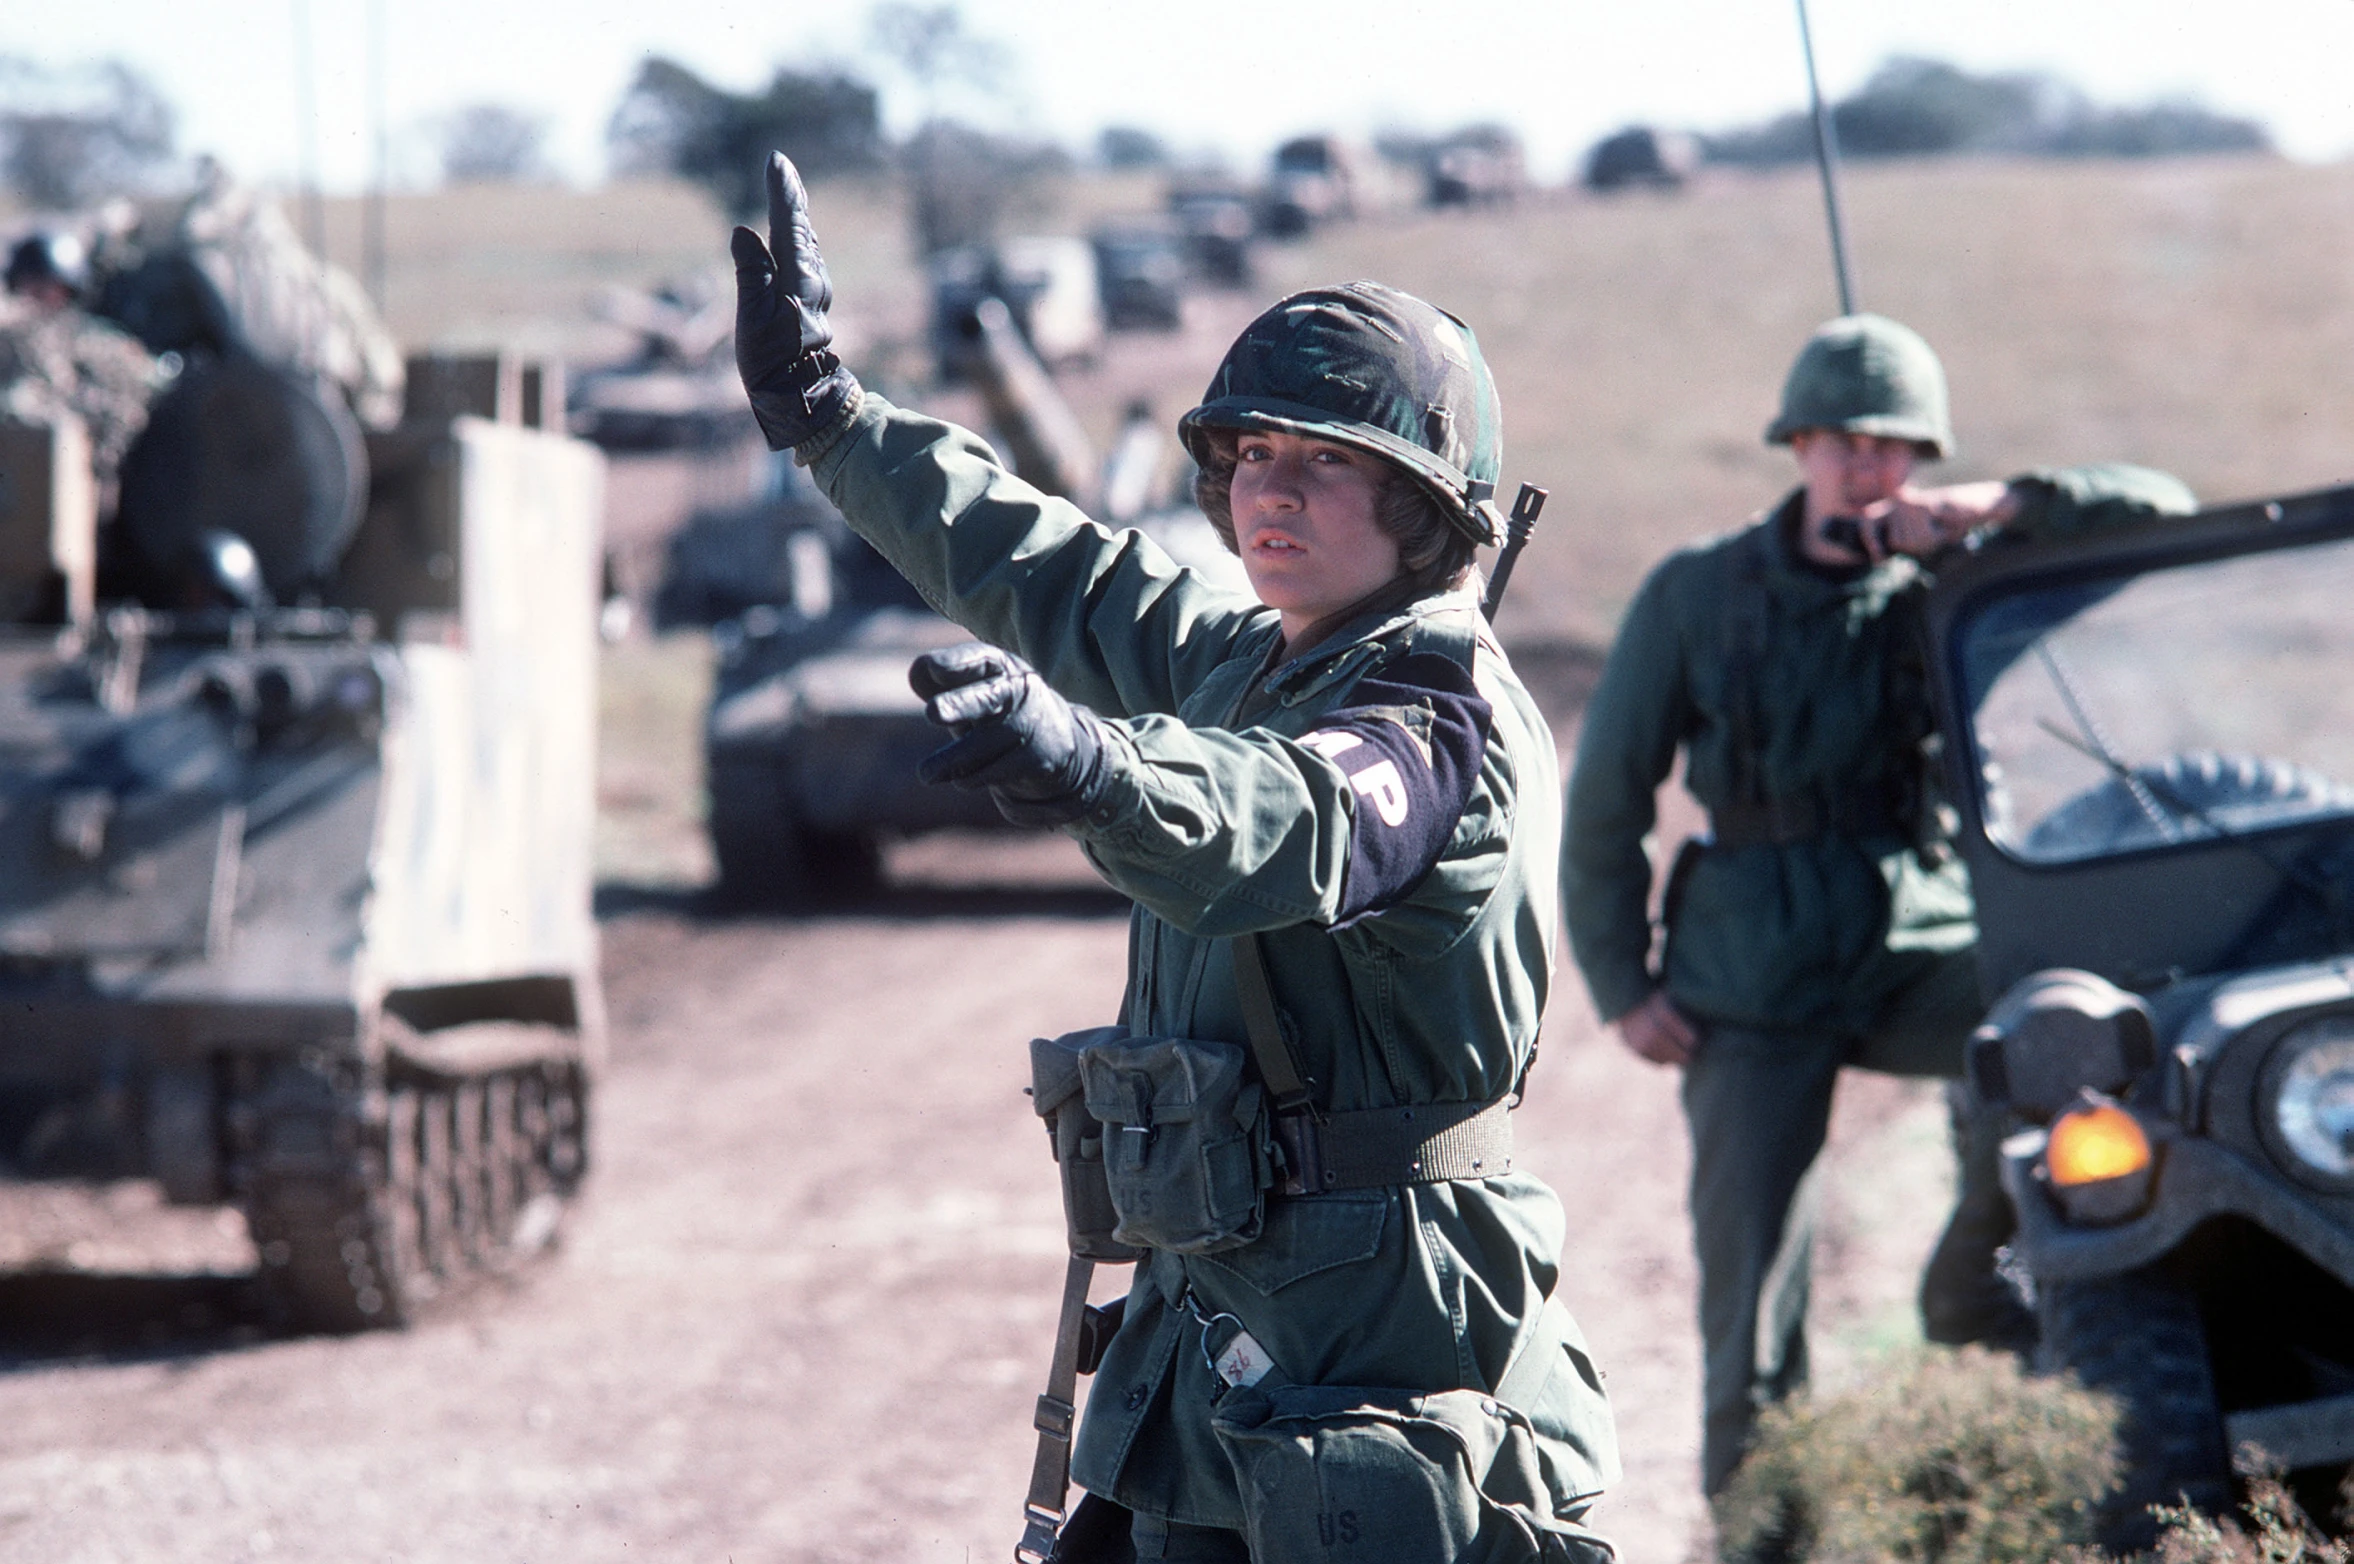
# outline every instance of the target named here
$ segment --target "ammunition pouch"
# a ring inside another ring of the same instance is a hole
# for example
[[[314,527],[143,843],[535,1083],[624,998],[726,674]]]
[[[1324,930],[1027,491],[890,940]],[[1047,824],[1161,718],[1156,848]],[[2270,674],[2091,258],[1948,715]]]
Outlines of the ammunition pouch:
[[[1141,1257],[1142,1250],[1115,1237],[1118,1219],[1106,1177],[1104,1157],[1104,1127],[1086,1109],[1079,1060],[1083,1050],[1096,1043],[1127,1038],[1125,1027],[1107,1026],[1053,1038],[1034,1038],[1031,1047],[1033,1105],[1046,1125],[1061,1184],[1068,1242],[1072,1256],[1089,1260],[1125,1264]]]
[[[1609,1564],[1616,1556],[1606,1541],[1574,1520],[1554,1515],[1534,1455],[1537,1439],[1526,1417],[1502,1398],[1467,1389],[1437,1392],[1263,1383],[1222,1396],[1210,1420],[1214,1437],[1235,1470],[1253,1564],[1328,1564],[1351,1559],[1459,1560],[1479,1564]]]
[[[1250,1243],[1262,1230],[1267,1189],[1274,1181],[1270,1120],[1265,1091],[1251,1075],[1248,1050],[1232,1044],[1192,1039],[1124,1036],[1090,1042],[1077,1056],[1086,1112],[1100,1124],[1104,1177],[1117,1220],[1112,1236],[1117,1243],[1186,1254],[1209,1253]]]

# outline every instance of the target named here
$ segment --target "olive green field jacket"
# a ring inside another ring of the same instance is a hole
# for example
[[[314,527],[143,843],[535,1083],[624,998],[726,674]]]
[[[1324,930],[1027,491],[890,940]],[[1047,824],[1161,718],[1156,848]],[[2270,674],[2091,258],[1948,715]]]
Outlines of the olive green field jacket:
[[[1939,837],[1919,611],[1931,577],[1921,562],[1901,555],[1852,573],[1821,570],[1795,550],[1802,491],[1739,531],[1677,551],[1653,570],[1630,605],[1584,719],[1568,789],[1562,865],[1564,911],[1571,947],[1601,1016],[1614,1020],[1661,987],[1693,1018],[1763,1030],[1861,1036],[1942,954],[1970,948],[1977,937],[1966,869]],[[2196,508],[2179,481],[2149,469],[2113,464],[2037,472],[2013,481],[2025,504],[2009,532],[2046,539]],[[1656,821],[1655,795],[1682,752],[1685,788],[1717,821],[1746,804],[1852,823],[1789,840],[1724,840],[1687,850],[1667,888],[1667,930],[1660,970],[1653,969],[1652,866],[1644,844]]]
[[[1549,729],[1498,649],[1470,590],[1443,592],[1360,620],[1285,661],[1275,612],[1184,569],[1135,531],[1109,531],[1010,474],[976,436],[868,396],[847,431],[814,456],[812,474],[845,516],[946,616],[1030,661],[1058,692],[1109,720],[1111,783],[1098,808],[1070,828],[1097,869],[1134,902],[1122,1022],[1136,1033],[1249,1043],[1230,960],[1233,935],[1260,934],[1278,1010],[1323,1109],[1492,1101],[1512,1091],[1535,1045],[1556,939],[1557,769]],[[1233,1316],[1291,1383],[1414,1391],[1492,1390],[1521,1352],[1559,1355],[1537,1405],[1487,1408],[1489,1445],[1534,1513],[1574,1517],[1618,1471],[1610,1411],[1573,1320],[1546,1302],[1561,1283],[1567,1218],[1549,1187],[1521,1170],[1499,1176],[1270,1200],[1263,1236],[1241,1247],[1196,1257],[1154,1252],[1140,1263],[1124,1320],[1093,1382],[1073,1461],[1079,1483],[1137,1510],[1199,1525],[1241,1526],[1236,1480],[1209,1426],[1218,1390],[1192,1313]],[[1494,716],[1470,795],[1435,865],[1394,904],[1343,917],[1353,813],[1372,806],[1331,758],[1299,740],[1363,679],[1406,653],[1443,656],[1467,671]]]

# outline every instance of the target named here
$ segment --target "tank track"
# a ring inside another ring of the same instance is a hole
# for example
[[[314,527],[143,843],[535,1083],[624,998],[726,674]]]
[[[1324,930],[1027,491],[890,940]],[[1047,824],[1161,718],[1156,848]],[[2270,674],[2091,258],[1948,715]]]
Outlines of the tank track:
[[[470,1066],[393,1054],[378,1079],[357,1059],[245,1057],[232,1061],[228,1121],[232,1193],[242,1206],[261,1262],[259,1277],[274,1314],[295,1329],[336,1332],[403,1326],[487,1276],[508,1274],[554,1244],[566,1206],[586,1173],[588,1076],[567,1035],[549,1028],[502,1027],[504,1056]]]

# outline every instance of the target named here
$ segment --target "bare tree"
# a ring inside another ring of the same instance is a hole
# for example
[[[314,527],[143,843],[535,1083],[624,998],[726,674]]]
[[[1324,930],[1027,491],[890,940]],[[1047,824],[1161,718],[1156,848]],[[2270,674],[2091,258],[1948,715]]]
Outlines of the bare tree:
[[[140,188],[171,160],[175,113],[158,88],[130,67],[116,60],[55,69],[21,57],[0,55],[0,175],[31,205],[64,209]]]
[[[764,200],[763,167],[769,150],[784,150],[806,174],[816,177],[875,168],[885,159],[877,94],[869,84],[841,71],[801,72],[780,68],[760,94],[734,94],[712,85],[681,64],[650,56],[613,114],[607,128],[608,148],[616,173],[673,173],[706,186],[731,216],[758,212]]]
[[[962,85],[990,98],[1002,94],[1012,66],[1006,46],[970,31],[957,4],[922,5],[906,0],[884,0],[869,16],[869,33],[874,49],[911,80],[922,95],[925,121],[937,120],[943,113],[943,94],[950,88]]]
[[[494,103],[479,103],[461,108],[442,122],[439,135],[443,176],[448,183],[511,183],[545,179],[550,173],[544,151],[548,118]]]

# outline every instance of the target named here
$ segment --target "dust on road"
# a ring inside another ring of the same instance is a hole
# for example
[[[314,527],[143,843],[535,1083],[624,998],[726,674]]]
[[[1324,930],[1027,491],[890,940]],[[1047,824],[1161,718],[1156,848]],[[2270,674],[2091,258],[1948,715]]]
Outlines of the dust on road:
[[[1030,1456],[1029,1411],[1044,1371],[1061,1268],[1061,1223],[1044,1138],[1024,1099],[1026,1039],[1108,1019],[1120,989],[1125,918],[1063,842],[918,844],[897,851],[898,888],[838,917],[710,922],[690,897],[644,896],[605,924],[614,1050],[596,1109],[596,1172],[563,1251],[520,1284],[468,1299],[408,1334],[277,1340],[257,1328],[232,1281],[124,1272],[190,1270],[251,1264],[240,1235],[210,1212],[156,1212],[141,1185],[77,1196],[15,1190],[1,1206],[0,1343],[0,1560],[69,1564],[107,1560],[613,1561],[961,1561],[1009,1556]],[[1562,993],[1519,1130],[1526,1162],[1557,1185],[1572,1215],[1567,1295],[1609,1374],[1630,1470],[1600,1518],[1637,1564],[1699,1556],[1691,1265],[1679,1190],[1686,1153],[1671,1080],[1603,1042],[1573,992]],[[1938,1202],[1933,1188],[1895,1212],[1835,1214],[1824,1282],[1834,1339],[1865,1345],[1904,1331],[1904,1296]],[[1846,1159],[1935,1165],[1926,1098],[1885,1085],[1848,1093],[1837,1136]]]

